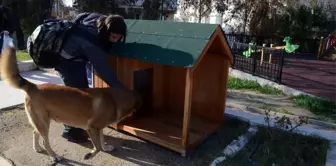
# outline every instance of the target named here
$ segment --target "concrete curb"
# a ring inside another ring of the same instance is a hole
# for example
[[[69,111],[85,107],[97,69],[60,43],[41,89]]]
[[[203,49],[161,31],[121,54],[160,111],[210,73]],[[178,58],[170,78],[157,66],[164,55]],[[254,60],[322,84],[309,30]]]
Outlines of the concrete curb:
[[[331,129],[336,129],[336,124],[334,124],[327,122],[319,120],[313,119],[309,117],[308,118],[308,124],[310,124],[326,128]],[[261,109],[254,108],[252,107],[248,107],[247,105],[246,110],[247,110],[246,112],[258,113],[259,114],[265,115],[264,111]],[[271,116],[272,115],[275,113],[279,116],[286,116],[292,118],[297,118],[300,116],[294,115],[286,114],[273,111],[270,111]],[[244,111],[243,109],[242,111]]]
[[[331,141],[329,146],[330,146],[329,150],[327,151],[327,155],[326,166],[335,166],[336,160],[336,141]]]
[[[38,71],[39,70],[50,73],[58,75],[60,74],[54,69],[50,69],[38,67]]]
[[[19,106],[24,104],[23,101],[22,103],[11,105],[1,108],[0,107],[0,111],[7,111],[15,108]],[[0,166],[1,166],[1,165],[0,164]]]
[[[26,72],[31,71],[37,69],[37,67],[33,61],[34,60],[29,60],[25,61],[20,61],[16,64],[18,64],[19,71],[22,72]]]
[[[7,159],[0,154],[0,166],[14,166],[13,162]]]
[[[312,119],[310,119],[309,117],[308,122],[310,124],[311,124],[327,128],[332,129],[336,129],[336,124],[333,124],[328,122]]]

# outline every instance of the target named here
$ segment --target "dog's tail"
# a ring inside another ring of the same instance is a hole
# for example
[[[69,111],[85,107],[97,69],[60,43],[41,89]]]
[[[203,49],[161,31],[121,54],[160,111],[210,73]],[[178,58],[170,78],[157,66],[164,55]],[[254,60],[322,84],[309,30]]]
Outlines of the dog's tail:
[[[7,83],[11,86],[15,88],[23,90],[27,92],[29,89],[37,87],[36,86],[36,85],[28,81],[22,77],[19,73],[19,69],[17,63],[16,55],[16,51],[15,48],[11,47],[7,47],[3,52],[4,53],[0,56],[1,58],[1,62],[0,66],[1,70],[0,69],[1,78]]]

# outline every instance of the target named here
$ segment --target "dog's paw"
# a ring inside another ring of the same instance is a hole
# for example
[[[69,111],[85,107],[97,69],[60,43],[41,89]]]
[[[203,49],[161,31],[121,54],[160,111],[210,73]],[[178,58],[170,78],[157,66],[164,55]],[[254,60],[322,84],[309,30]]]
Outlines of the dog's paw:
[[[39,153],[43,152],[43,148],[39,146],[35,146],[37,147],[34,147],[34,151],[38,153]]]
[[[103,149],[105,152],[110,152],[114,150],[115,149],[114,146],[110,145],[105,145]]]
[[[84,160],[88,160],[93,157],[93,154],[92,153],[88,153],[84,156]]]
[[[54,156],[56,157],[50,157],[52,161],[53,162],[57,163],[61,161],[63,158],[59,156]]]

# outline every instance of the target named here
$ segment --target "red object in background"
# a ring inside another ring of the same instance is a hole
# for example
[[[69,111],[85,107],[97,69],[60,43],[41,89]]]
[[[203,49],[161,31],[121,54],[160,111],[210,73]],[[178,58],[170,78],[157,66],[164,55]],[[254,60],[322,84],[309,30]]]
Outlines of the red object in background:
[[[329,46],[335,45],[333,44],[336,43],[336,38],[333,36],[331,36],[329,42]]]

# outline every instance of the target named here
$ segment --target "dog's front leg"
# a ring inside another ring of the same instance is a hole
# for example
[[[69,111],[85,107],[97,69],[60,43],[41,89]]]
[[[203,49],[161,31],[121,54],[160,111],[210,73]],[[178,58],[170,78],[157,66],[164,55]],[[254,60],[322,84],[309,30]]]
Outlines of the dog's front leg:
[[[36,152],[41,153],[43,150],[39,143],[40,135],[41,134],[37,133],[39,132],[34,129],[33,134],[33,147]]]
[[[114,147],[111,145],[106,144],[105,141],[103,133],[103,129],[101,129],[100,132],[100,140],[103,151],[108,152],[110,152],[114,150]]]
[[[87,130],[91,139],[92,143],[94,147],[94,149],[89,153],[84,156],[84,159],[87,160],[93,158],[98,152],[103,150],[101,145],[100,138],[100,130],[95,128],[90,128]]]
[[[46,135],[42,135],[43,139],[44,139],[43,143],[47,152],[48,153],[50,157],[53,162],[58,162],[62,160],[62,157],[58,156],[52,149],[50,145],[49,140],[48,134],[44,134]]]

